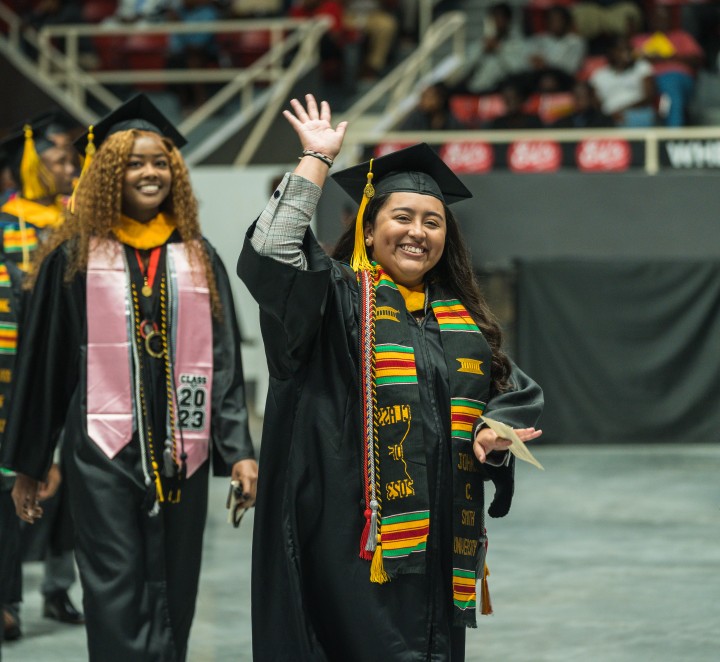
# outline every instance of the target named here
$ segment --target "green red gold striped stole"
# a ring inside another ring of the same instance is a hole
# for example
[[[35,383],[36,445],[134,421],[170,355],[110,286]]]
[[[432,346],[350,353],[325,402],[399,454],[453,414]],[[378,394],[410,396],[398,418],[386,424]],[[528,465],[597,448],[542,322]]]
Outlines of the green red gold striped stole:
[[[429,510],[419,511],[383,516],[381,537],[382,543],[382,553],[384,559],[405,557],[413,553],[425,551],[430,522]]]
[[[451,436],[460,440],[472,442],[473,426],[486,407],[486,403],[481,401],[464,398],[457,398],[453,397],[451,400]]]
[[[13,355],[15,354],[17,349],[18,335],[17,324],[13,322],[0,322],[0,354]]]
[[[413,348],[395,344],[388,343],[375,345],[375,383],[377,387],[393,384],[418,384]]]
[[[439,300],[430,302],[441,331],[480,333],[479,329],[467,310],[458,299],[450,299],[446,300]]]
[[[0,287],[4,287],[11,286],[11,282],[9,272],[5,264],[0,264]]]
[[[36,231],[33,227],[27,226],[22,230],[18,227],[14,227],[10,226],[5,228],[3,232],[3,248],[4,252],[9,254],[14,253],[19,253],[25,250],[32,252],[38,249],[38,240]]]
[[[375,287],[378,288],[384,286],[391,288],[391,289],[398,290],[397,286],[394,282],[381,268],[377,268],[376,281]]]
[[[476,606],[476,572],[473,570],[469,570],[457,568],[453,568],[453,601],[456,607],[462,610],[474,610]]]

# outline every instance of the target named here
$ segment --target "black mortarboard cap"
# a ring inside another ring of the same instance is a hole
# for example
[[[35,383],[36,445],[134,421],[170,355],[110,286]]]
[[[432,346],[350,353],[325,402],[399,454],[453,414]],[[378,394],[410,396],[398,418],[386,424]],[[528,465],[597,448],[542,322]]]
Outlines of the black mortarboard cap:
[[[93,125],[94,140],[95,146],[99,147],[106,138],[117,132],[133,129],[152,132],[171,139],[175,146],[180,148],[188,142],[170,121],[150,100],[145,94],[140,93],[134,96]],[[84,153],[88,140],[88,130],[74,144],[80,152]]]
[[[448,205],[461,200],[471,198],[472,194],[432,148],[425,143],[420,143],[372,160],[372,183],[376,195],[394,192],[413,192],[436,197]],[[335,173],[332,177],[357,203],[362,201],[370,167],[369,161]]]
[[[25,146],[25,133],[22,128],[4,139],[0,144],[0,150],[5,153],[8,163],[15,169],[19,167]],[[31,125],[33,132],[33,139],[37,153],[41,154],[50,148],[55,146],[53,142],[46,138],[42,131]]]
[[[80,126],[80,124],[66,113],[60,110],[50,110],[34,116],[30,122],[36,135],[41,134],[43,137],[48,138],[53,135],[63,133],[76,133]]]

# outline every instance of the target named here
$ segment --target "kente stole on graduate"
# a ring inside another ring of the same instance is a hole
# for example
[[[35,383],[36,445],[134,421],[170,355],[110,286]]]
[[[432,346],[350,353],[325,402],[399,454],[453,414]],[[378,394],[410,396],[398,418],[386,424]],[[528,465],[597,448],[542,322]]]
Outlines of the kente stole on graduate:
[[[404,298],[393,281],[379,266],[358,272],[361,303],[361,398],[363,411],[366,523],[361,539],[361,556],[371,561],[371,581],[381,583],[405,574],[426,572],[426,549],[431,525],[428,480],[436,480],[436,476],[428,477],[416,363]],[[481,579],[484,565],[483,478],[472,450],[472,428],[487,404],[480,399],[489,391],[491,355],[489,346],[460,300],[434,286],[428,303],[437,321],[449,377],[450,402],[435,405],[449,407],[452,478],[453,585],[454,621],[456,625],[476,626],[476,580]]]
[[[0,262],[0,440],[4,432],[7,418],[13,372],[17,350],[18,338],[17,312],[14,308],[15,300],[11,278],[7,266]]]

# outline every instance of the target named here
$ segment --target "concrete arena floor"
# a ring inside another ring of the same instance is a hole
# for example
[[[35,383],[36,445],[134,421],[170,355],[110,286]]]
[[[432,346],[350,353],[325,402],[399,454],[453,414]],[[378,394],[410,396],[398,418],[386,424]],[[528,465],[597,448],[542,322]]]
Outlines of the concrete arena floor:
[[[496,615],[481,618],[478,630],[468,631],[467,660],[501,662],[714,662],[720,658],[720,445],[544,447],[538,443],[535,453],[546,469],[545,473],[525,464],[519,467],[515,503],[508,519],[490,521],[490,587]],[[225,480],[214,479],[211,486],[211,507],[205,539],[205,554],[197,613],[190,640],[190,661],[250,661],[249,579],[252,512],[237,532],[224,521]],[[41,569],[38,563],[26,566],[26,596],[23,640],[3,646],[4,662],[75,662],[85,659],[84,630],[41,619],[38,591]]]

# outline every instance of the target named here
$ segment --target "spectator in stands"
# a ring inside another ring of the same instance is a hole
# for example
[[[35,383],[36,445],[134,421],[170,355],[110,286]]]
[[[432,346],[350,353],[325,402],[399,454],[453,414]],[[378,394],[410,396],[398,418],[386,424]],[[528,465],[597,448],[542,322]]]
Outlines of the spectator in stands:
[[[107,24],[129,23],[155,21],[160,20],[163,16],[164,12],[170,8],[174,4],[174,0],[119,0],[115,13],[103,22]]]
[[[652,32],[636,35],[632,40],[632,44],[640,57],[647,59],[652,65],[656,85],[661,98],[661,112],[663,108],[662,97],[669,99],[669,106],[665,119],[665,125],[676,127],[685,125],[687,106],[694,92],[695,78],[704,56],[702,49],[690,34],[682,30],[672,30],[670,22],[670,16],[667,8],[660,5],[655,8],[651,23]]]
[[[527,98],[521,87],[514,83],[507,83],[502,86],[501,92],[506,108],[506,113],[488,122],[484,127],[488,129],[535,129],[544,127],[541,121],[536,114],[527,113],[524,108]]]
[[[655,110],[654,106],[655,92],[652,66],[643,59],[635,59],[629,39],[625,37],[618,37],[608,52],[608,65],[599,69],[591,76],[590,81],[600,100],[603,112],[612,117],[618,126],[633,127],[642,127],[653,126],[655,121]]]
[[[612,118],[602,112],[599,101],[593,87],[588,82],[577,82],[573,89],[574,110],[569,114],[559,119],[553,124],[553,128],[603,128],[615,126]]]
[[[339,0],[299,0],[290,8],[289,15],[295,18],[306,18],[329,17],[331,21],[330,30],[323,35],[320,45],[321,70],[325,82],[338,83],[342,82],[343,78],[345,59],[345,46],[344,13],[343,2]]]
[[[521,33],[513,27],[511,5],[505,1],[489,6],[484,23],[484,41],[473,71],[463,86],[465,91],[476,94],[481,94],[495,91],[501,82],[509,76],[520,72],[526,68],[527,64],[528,43]]]
[[[398,14],[400,6],[399,0],[345,0],[346,13],[345,18],[345,26],[362,34],[365,40],[364,49],[364,55],[359,74],[360,78],[369,79],[376,79],[385,69],[398,32],[399,25]]]
[[[533,72],[532,79],[536,90],[543,92],[553,92],[572,89],[575,81],[575,76],[582,64],[586,54],[586,45],[582,37],[573,31],[573,20],[570,12],[565,6],[553,6],[547,12],[547,32],[533,36],[529,49],[529,64]]]
[[[574,4],[571,9],[576,30],[588,43],[590,52],[594,54],[606,52],[609,45],[618,36],[625,36],[636,33],[641,26],[643,21],[642,4],[631,0],[584,0]]]
[[[230,0],[229,5],[230,16],[234,18],[266,18],[279,17],[284,14],[284,9],[285,0]]]
[[[169,45],[170,56],[168,62],[171,68],[201,69],[217,65],[218,61],[218,48],[214,33],[185,33],[171,35]],[[166,11],[165,17],[170,20],[184,22],[210,22],[219,20],[220,14],[217,4],[212,0],[182,0],[174,3],[172,7]],[[194,108],[204,103],[208,95],[207,86],[200,81],[176,87],[182,105],[186,108]]]
[[[455,117],[450,108],[450,91],[444,83],[439,82],[426,87],[421,93],[419,101],[416,107],[405,119],[399,127],[400,130],[415,131],[448,130],[460,130],[466,127]]]

